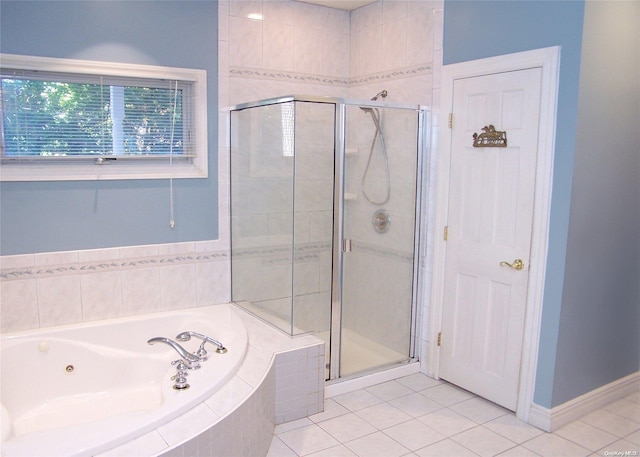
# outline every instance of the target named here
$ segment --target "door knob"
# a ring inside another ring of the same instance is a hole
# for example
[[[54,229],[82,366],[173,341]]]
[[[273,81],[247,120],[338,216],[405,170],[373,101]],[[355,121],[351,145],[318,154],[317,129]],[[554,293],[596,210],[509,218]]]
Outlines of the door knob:
[[[505,261],[500,262],[500,266],[507,266],[513,269],[518,270],[522,270],[524,267],[524,262],[520,259],[515,259],[512,264]]]

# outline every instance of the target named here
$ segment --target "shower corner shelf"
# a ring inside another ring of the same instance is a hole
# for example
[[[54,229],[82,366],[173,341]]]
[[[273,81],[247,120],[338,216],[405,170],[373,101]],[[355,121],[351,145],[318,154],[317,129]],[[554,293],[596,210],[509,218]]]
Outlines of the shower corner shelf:
[[[357,195],[356,193],[346,192],[344,194],[344,200],[347,201],[353,201],[357,200]]]
[[[348,156],[353,156],[358,155],[359,151],[358,148],[346,148],[345,151],[345,155]]]

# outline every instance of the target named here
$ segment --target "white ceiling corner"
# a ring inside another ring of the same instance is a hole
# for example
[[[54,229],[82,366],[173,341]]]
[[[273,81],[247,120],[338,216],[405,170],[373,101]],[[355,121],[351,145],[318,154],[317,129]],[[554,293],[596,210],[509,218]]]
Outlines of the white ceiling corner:
[[[377,0],[297,0],[305,3],[309,3],[332,8],[346,10],[353,10],[358,8],[375,2]]]

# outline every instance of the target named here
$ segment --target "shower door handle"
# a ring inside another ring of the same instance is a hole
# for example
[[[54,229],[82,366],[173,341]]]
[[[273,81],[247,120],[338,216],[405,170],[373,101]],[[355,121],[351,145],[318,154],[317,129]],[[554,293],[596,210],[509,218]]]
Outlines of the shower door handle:
[[[342,251],[345,252],[351,252],[352,250],[352,240],[350,239],[343,239],[342,242]]]

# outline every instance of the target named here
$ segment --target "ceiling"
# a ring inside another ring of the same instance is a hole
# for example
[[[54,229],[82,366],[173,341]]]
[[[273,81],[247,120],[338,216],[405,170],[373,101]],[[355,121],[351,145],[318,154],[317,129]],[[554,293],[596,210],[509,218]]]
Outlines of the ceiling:
[[[362,6],[375,2],[377,0],[297,0],[306,3],[310,3],[318,5],[323,6],[339,9],[348,10],[353,10]]]

